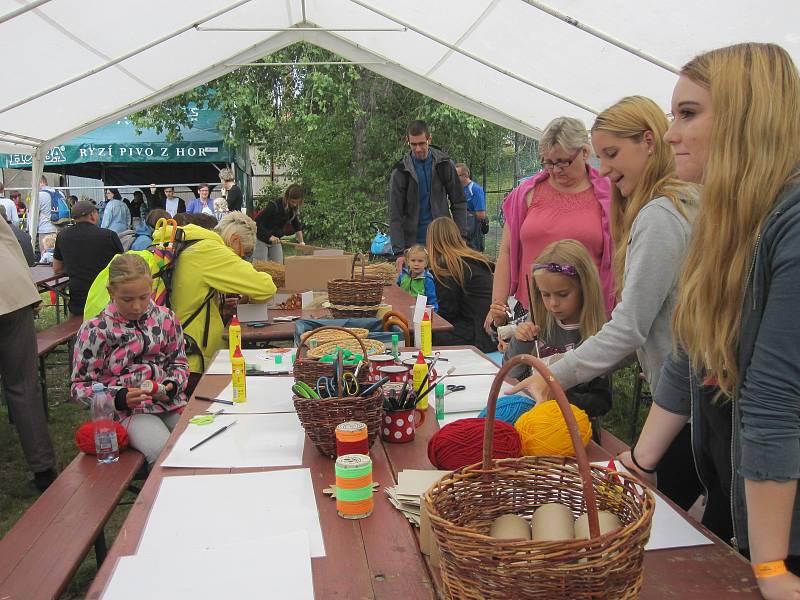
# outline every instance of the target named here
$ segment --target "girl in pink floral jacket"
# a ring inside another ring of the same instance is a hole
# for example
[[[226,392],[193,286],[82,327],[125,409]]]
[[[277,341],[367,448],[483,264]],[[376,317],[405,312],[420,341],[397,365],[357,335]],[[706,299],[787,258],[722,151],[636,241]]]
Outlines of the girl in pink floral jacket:
[[[149,265],[139,255],[125,254],[116,257],[110,265],[108,288],[112,302],[95,318],[84,322],[78,333],[74,351],[71,393],[73,397],[86,403],[90,402],[93,382],[102,382],[113,397],[119,418],[128,431],[130,445],[143,453],[149,464],[153,463],[161,452],[187,401],[185,390],[189,373],[181,326],[173,312],[165,307],[154,305],[151,299],[152,281]],[[153,396],[141,387],[146,380],[159,385]]]

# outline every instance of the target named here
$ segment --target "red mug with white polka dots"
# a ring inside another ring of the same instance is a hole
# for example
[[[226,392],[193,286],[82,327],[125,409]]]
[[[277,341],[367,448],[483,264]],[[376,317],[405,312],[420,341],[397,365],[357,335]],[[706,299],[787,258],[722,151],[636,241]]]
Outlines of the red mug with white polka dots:
[[[381,424],[381,436],[384,441],[392,443],[406,443],[414,440],[416,427],[420,426],[424,423],[426,412],[416,408],[411,409],[407,409],[384,412]]]

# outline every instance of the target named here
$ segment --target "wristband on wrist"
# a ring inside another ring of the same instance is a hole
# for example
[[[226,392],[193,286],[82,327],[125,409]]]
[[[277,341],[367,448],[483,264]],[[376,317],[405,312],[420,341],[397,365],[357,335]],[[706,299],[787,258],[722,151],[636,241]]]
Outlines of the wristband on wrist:
[[[643,472],[649,474],[654,474],[657,470],[657,466],[651,469],[645,468],[639,464],[635,456],[635,446],[631,448],[630,453],[631,459],[637,469]]]
[[[784,560],[765,562],[752,564],[752,568],[757,579],[762,579],[785,574],[788,573]]]

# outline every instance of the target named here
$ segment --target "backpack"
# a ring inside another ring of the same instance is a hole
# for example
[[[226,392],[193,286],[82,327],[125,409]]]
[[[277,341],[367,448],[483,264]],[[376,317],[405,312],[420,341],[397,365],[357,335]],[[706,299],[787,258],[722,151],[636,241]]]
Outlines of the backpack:
[[[53,224],[62,224],[65,222],[70,220],[70,208],[63,194],[59,190],[45,188],[44,190],[51,196],[51,210],[50,219]]]

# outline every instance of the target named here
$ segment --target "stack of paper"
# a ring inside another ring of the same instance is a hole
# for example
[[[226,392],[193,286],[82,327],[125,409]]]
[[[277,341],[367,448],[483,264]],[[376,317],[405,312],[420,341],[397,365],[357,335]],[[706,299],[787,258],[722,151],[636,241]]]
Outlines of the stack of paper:
[[[293,364],[290,357],[297,352],[295,348],[290,349],[274,349],[270,350],[258,349],[248,349],[242,350],[245,361],[248,367],[253,367],[262,371],[272,372],[274,371],[289,374],[293,373]],[[228,350],[224,349],[218,351],[211,364],[206,371],[206,374],[217,375],[231,375],[231,369],[230,355]],[[275,359],[276,356],[281,356],[281,360],[280,364],[276,364]]]
[[[136,554],[119,560],[103,599],[122,600],[137,598],[203,599],[272,597],[305,600],[314,598],[310,558],[326,556],[310,473],[309,469],[290,469],[271,472],[165,477],[155,499]]]
[[[416,526],[420,526],[420,497],[436,482],[451,471],[431,470],[407,470],[398,473],[398,484],[394,487],[386,487],[385,490],[391,503],[412,523]]]

